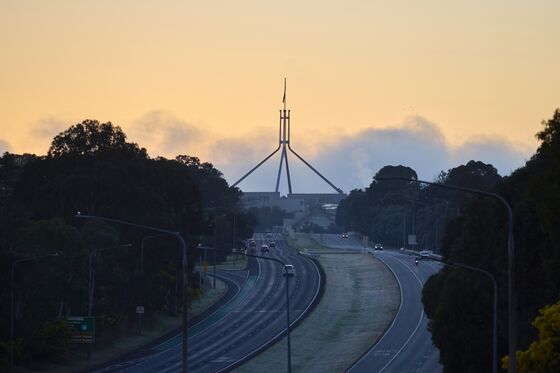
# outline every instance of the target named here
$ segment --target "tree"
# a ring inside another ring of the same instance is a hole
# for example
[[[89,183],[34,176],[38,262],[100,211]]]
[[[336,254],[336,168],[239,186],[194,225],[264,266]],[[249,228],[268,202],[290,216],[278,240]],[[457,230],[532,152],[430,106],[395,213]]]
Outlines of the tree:
[[[527,350],[523,351],[517,351],[516,355],[517,359],[518,372],[523,373],[554,373],[560,371],[560,301],[552,305],[542,308],[532,324],[538,331],[539,335],[539,339],[531,344]],[[507,369],[509,361],[507,355],[502,361],[502,368]]]
[[[558,228],[560,221],[559,211],[560,179],[560,113],[557,109],[551,119],[542,123],[545,128],[536,135],[542,142],[535,154],[524,166],[501,180],[492,188],[496,176],[491,168],[478,164],[469,164],[471,171],[464,169],[455,177],[462,175],[464,181],[486,187],[504,197],[513,208],[516,261],[517,339],[519,348],[530,350],[530,345],[538,337],[531,323],[544,305],[557,302],[560,291],[560,236]],[[477,320],[488,320],[482,318],[490,304],[483,280],[470,276],[467,282],[458,280],[451,270],[445,269],[436,276],[429,279],[423,290],[423,301],[430,324],[434,343],[440,350],[445,372],[470,372],[487,370],[490,359],[489,349],[484,344],[489,339],[479,332],[486,324],[478,324]],[[499,327],[498,354],[507,352],[507,265],[507,232],[505,211],[498,203],[480,197],[468,198],[462,206],[462,215],[446,225],[442,254],[446,260],[459,262],[487,270],[497,279],[499,296],[498,309]],[[461,349],[451,340],[451,335],[460,336]],[[449,180],[451,172],[444,179]]]
[[[111,122],[101,123],[96,120],[87,119],[82,122],[74,125],[54,138],[48,151],[48,157],[59,157],[65,155],[89,155],[106,151],[120,151],[134,156],[147,157],[145,148],[139,148],[137,144],[126,142],[126,136],[120,127],[114,126]]]

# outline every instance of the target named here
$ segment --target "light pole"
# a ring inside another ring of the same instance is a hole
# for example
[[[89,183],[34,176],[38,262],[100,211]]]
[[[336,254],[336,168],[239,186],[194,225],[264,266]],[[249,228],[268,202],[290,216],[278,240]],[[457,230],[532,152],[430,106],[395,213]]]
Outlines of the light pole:
[[[14,291],[15,273],[15,269],[17,265],[24,262],[35,261],[45,258],[50,257],[55,257],[61,255],[58,253],[54,253],[34,258],[28,258],[16,260],[12,263],[11,268],[11,275],[10,298],[10,372],[14,373],[14,349],[15,345],[14,328]]]
[[[515,288],[514,242],[513,227],[513,213],[510,205],[503,197],[496,193],[475,189],[442,184],[400,177],[374,177],[378,181],[393,180],[399,180],[430,185],[436,187],[447,189],[456,190],[486,196],[496,199],[505,207],[507,214],[508,240],[507,246],[508,262],[508,312],[509,316],[508,321],[508,343],[509,365],[509,373],[516,373],[516,311]]]
[[[493,367],[492,372],[496,373],[498,364],[497,359],[497,313],[498,315],[497,304],[498,296],[497,283],[494,276],[489,272],[480,268],[475,267],[455,262],[441,260],[431,257],[430,259],[444,264],[445,265],[475,271],[483,274],[488,277],[491,281],[493,286],[493,319],[492,332],[493,336],[492,347],[492,361]]]
[[[118,224],[126,225],[162,233],[170,234],[176,237],[180,243],[182,252],[182,267],[183,287],[182,291],[183,297],[182,304],[183,302],[182,329],[183,342],[182,351],[182,370],[184,373],[188,372],[188,333],[187,318],[188,314],[187,303],[188,288],[187,290],[188,273],[187,250],[186,244],[180,233],[164,229],[125,221],[106,217],[91,215],[84,215],[79,212],[75,215],[76,218],[97,219]]]

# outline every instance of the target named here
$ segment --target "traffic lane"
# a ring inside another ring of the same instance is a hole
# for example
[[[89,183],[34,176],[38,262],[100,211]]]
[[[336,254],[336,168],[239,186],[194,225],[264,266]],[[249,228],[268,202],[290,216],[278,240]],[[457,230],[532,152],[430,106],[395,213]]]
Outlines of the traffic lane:
[[[249,296],[220,324],[215,326],[215,331],[208,331],[214,339],[209,341],[207,337],[196,344],[203,347],[192,355],[192,370],[217,371],[236,361],[249,351],[262,343],[262,339],[270,332],[269,324],[275,320],[274,314],[278,312],[281,307],[281,297],[277,296],[280,288],[280,268],[278,268],[274,279],[263,276],[257,281],[265,285],[264,287],[257,285]],[[261,265],[263,273],[273,272],[273,266],[280,267],[275,263],[263,261]],[[222,341],[227,338],[227,343]]]
[[[439,351],[433,344],[428,326],[428,319],[423,312],[421,325],[415,333],[409,342],[399,354],[386,369],[386,371],[407,372],[442,372],[443,368],[439,363]],[[425,260],[416,265],[413,257],[397,252],[388,251],[386,255],[392,255],[398,260],[402,262],[410,271],[414,272],[415,276],[423,283],[432,275],[440,270],[442,266],[436,265],[429,265]]]
[[[180,362],[181,352],[180,345],[179,345],[159,353],[156,358],[152,359],[141,366],[139,365],[135,366],[134,371],[171,371],[178,370],[181,364]],[[197,358],[189,358],[190,367],[192,371],[217,371],[220,366],[228,365],[238,353],[233,347],[228,354],[223,348],[218,354],[211,356],[207,356],[206,361],[199,362]],[[242,341],[247,335],[243,333],[239,334],[243,334],[239,340],[229,344],[230,347],[238,345],[245,353],[250,344]],[[266,337],[270,337],[270,333],[266,336],[255,333],[251,340],[252,342],[256,342],[256,345],[261,344]],[[274,308],[285,308],[285,287],[284,290],[278,298],[279,304]],[[248,323],[256,323],[250,319],[251,311],[245,317],[237,318],[238,322],[237,329],[245,330],[239,323],[239,319],[246,319]],[[290,291],[290,299],[296,308],[298,307],[297,303],[297,291]],[[189,340],[190,346],[189,351],[190,353],[192,348],[200,342],[190,338]],[[256,330],[266,329],[270,332],[270,328],[260,328],[257,322],[257,327],[251,329],[250,333]],[[273,320],[285,320],[285,312],[283,317],[273,316]],[[293,251],[287,251],[285,260],[291,257]],[[278,321],[282,326],[278,329],[285,330],[285,322]],[[261,308],[259,311],[266,311],[257,313],[258,314],[269,313],[270,310],[265,310]],[[215,349],[222,347],[223,343],[218,342]],[[278,268],[278,278],[282,268]],[[299,270],[300,276],[306,272]],[[227,335],[223,335],[221,340],[225,339]],[[262,292],[256,291],[257,293],[262,294]],[[301,267],[297,263],[296,266]],[[226,322],[225,318],[222,322]]]
[[[236,355],[261,343],[262,332],[267,333],[274,326],[268,327],[275,319],[274,315],[264,315],[270,311],[277,313],[285,302],[282,297],[283,285],[281,278],[281,267],[274,262],[258,259],[262,270],[262,274],[257,281],[250,295],[233,310],[227,319],[223,320],[225,324],[216,325],[213,335],[217,334],[215,342],[211,344],[206,341],[206,346],[192,355],[192,359],[196,362],[202,358],[209,360],[217,360],[210,364],[209,369],[217,369],[220,364],[225,362],[223,357],[225,354]],[[225,337],[229,338],[226,344],[218,342]],[[199,365],[193,364],[193,369]]]
[[[92,370],[96,372],[107,372],[125,370],[160,353],[162,349],[160,346],[173,343],[173,340],[182,340],[182,336],[178,327],[174,332],[151,343],[106,364]],[[217,269],[216,276],[227,284],[228,289],[225,295],[217,302],[205,311],[189,320],[189,334],[198,327],[202,321],[212,316],[239,294],[242,284],[248,275],[248,271],[236,271],[237,273],[225,270]]]
[[[318,270],[312,262],[308,259],[297,255],[295,251],[286,247],[284,240],[276,238],[279,248],[271,250],[272,255],[288,263],[294,263],[301,260],[303,264],[295,264],[296,268],[300,268],[293,277],[289,276],[290,290],[290,319],[292,327],[303,315],[309,308],[318,294],[319,290],[320,279],[317,279],[320,275]],[[285,287],[282,291],[283,294],[282,305],[280,311],[270,310],[260,310],[266,315],[270,313],[277,313],[270,323],[276,324],[275,328],[278,332],[275,337],[269,339],[262,345],[248,355],[249,356],[273,344],[285,333],[286,325],[285,302]],[[296,281],[296,285],[309,271],[305,269],[312,266],[316,272],[309,278],[313,280],[301,287],[305,291],[298,291],[298,285],[294,286],[293,282]],[[260,339],[258,334],[253,337],[256,340]],[[315,286],[308,286],[313,282]],[[283,281],[287,280],[283,276]]]
[[[277,330],[279,335],[284,332],[286,323],[285,308],[285,288],[284,286],[285,278],[280,277],[281,267],[279,267],[278,279],[281,285],[274,293],[271,292],[267,295],[272,299],[276,299],[275,303],[266,303],[266,299],[263,299],[261,303],[256,305],[255,309],[248,309],[246,312],[259,314],[255,322],[251,331],[251,341],[247,344],[260,348],[260,345],[267,343],[266,339],[270,339],[270,330]],[[290,283],[290,308],[291,312],[290,319],[293,321],[302,314],[304,309],[309,305],[318,292],[319,281],[314,277],[318,277],[318,270],[316,276],[310,277],[315,281],[309,281],[309,285],[313,282],[316,286],[304,286],[305,291],[298,291],[298,284],[308,271],[310,264],[306,258],[302,258],[292,250],[285,250],[284,241],[277,238],[279,249],[272,249],[270,254],[286,262],[294,261],[302,264],[294,264],[301,269],[296,271],[296,275],[289,279]],[[263,262],[261,266],[270,265],[278,265],[274,262],[258,259]],[[263,244],[267,239],[262,237],[256,236],[259,246]],[[312,289],[317,286],[315,293]],[[303,261],[307,261],[304,266]],[[295,280],[296,286],[293,285]]]
[[[351,372],[381,372],[388,368],[407,345],[421,326],[423,315],[423,309],[420,300],[419,294],[421,290],[421,282],[406,265],[391,255],[380,253],[377,257],[387,265],[394,274],[400,288],[401,300],[399,308],[393,322],[385,333],[375,345],[359,360],[347,371]]]
[[[235,349],[239,348],[246,336],[250,332],[253,322],[250,317],[246,318],[236,311],[245,306],[244,304],[239,304],[223,318],[198,335],[189,338],[189,370],[193,372],[200,371],[217,371],[222,366],[226,365],[235,360],[237,355]],[[142,366],[137,366],[138,371],[159,371],[163,372],[180,370],[182,364],[180,356],[181,352],[180,345],[171,348],[156,356],[152,361],[144,363]],[[250,295],[254,295],[256,293],[263,294],[266,290],[259,291],[257,286],[251,290]],[[269,286],[265,282],[257,281],[262,286]],[[249,295],[247,299],[242,300],[243,303],[250,301],[251,297]],[[264,272],[268,271],[265,267]]]
[[[121,369],[117,369],[114,371],[123,371],[127,370],[144,372],[172,370],[179,369],[182,364],[182,336],[179,334],[169,340],[157,346],[152,350],[152,354],[144,359],[130,362],[125,370]],[[203,337],[193,336],[193,328],[189,328],[189,370],[192,370],[192,364],[199,364],[196,360],[192,358],[193,352],[198,348],[196,344],[202,344],[207,345],[208,339],[212,340],[212,334],[216,332],[214,327],[230,323],[229,313],[219,320],[199,334]],[[249,261],[248,265],[249,273],[260,274],[260,267]]]

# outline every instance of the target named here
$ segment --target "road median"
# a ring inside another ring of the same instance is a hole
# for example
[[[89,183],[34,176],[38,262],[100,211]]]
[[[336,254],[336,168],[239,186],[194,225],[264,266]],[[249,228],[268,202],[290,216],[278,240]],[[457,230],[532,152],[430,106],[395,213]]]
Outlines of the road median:
[[[319,244],[314,245],[310,236],[298,235],[296,241],[288,241],[298,249],[303,250],[303,245],[310,250],[322,252],[314,257],[321,265],[326,275],[325,291],[321,301],[291,334],[292,352],[292,368],[294,372],[342,372],[363,355],[382,335],[392,321],[399,305],[399,289],[394,277],[385,265],[372,256],[359,253],[340,255]],[[235,370],[236,372],[283,371],[286,366],[286,343],[285,339]]]

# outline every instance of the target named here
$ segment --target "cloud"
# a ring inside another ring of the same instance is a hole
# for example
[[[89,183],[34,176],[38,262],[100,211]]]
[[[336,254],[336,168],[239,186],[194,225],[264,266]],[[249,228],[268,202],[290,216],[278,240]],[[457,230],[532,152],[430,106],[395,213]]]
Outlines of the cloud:
[[[501,175],[508,175],[516,169],[523,166],[534,150],[522,145],[516,145],[507,139],[500,136],[480,136],[469,139],[459,147],[452,149],[451,163],[456,165],[465,163],[472,159],[481,160],[487,163],[490,163],[496,167]]]
[[[367,128],[353,134],[342,135],[309,130],[306,134],[292,133],[292,148],[335,185],[347,192],[355,188],[362,188],[369,185],[374,174],[385,165],[404,165],[413,168],[421,179],[432,180],[440,171],[449,169],[474,159],[493,164],[503,176],[523,165],[534,149],[515,144],[500,136],[484,136],[474,137],[455,147],[449,144],[438,124],[417,115],[394,125],[382,128]],[[230,185],[234,183],[277,148],[278,128],[274,126],[257,128],[239,135],[230,134],[220,135],[180,119],[170,112],[155,110],[147,113],[132,123],[127,130],[129,140],[147,148],[151,156],[161,155],[170,158],[180,154],[188,154],[212,163],[223,173]],[[288,156],[293,192],[334,192],[334,190],[289,151]],[[247,191],[271,191],[275,189],[280,161],[281,150],[238,185]],[[69,123],[48,117],[37,131],[47,138],[67,127]],[[279,190],[285,195],[288,191],[284,163]]]
[[[374,174],[385,165],[404,165],[413,168],[421,179],[432,180],[442,170],[447,170],[474,159],[493,164],[502,175],[508,175],[513,170],[523,165],[532,153],[532,149],[517,145],[500,136],[488,136],[471,138],[458,147],[450,146],[438,124],[419,116],[407,119],[399,124],[384,128],[367,128],[357,133],[326,142],[322,148],[309,156],[298,147],[297,138],[292,137],[292,147],[330,181],[347,192],[352,189],[365,187],[369,185]],[[225,151],[226,157],[218,158],[215,164],[224,174],[230,183],[234,182],[275,148],[274,133],[270,131],[271,135],[249,136],[245,139],[223,139],[219,141],[220,147]],[[332,188],[293,155],[289,153],[291,179],[294,192],[335,192]],[[279,152],[238,186],[244,190],[251,191],[274,190],[275,186],[280,156]],[[283,173],[280,191],[287,194],[286,177]]]
[[[32,135],[37,138],[41,140],[47,140],[50,142],[55,136],[69,128],[73,124],[71,121],[63,119],[53,116],[48,116],[39,120],[32,126],[31,131]]]
[[[0,156],[1,156],[6,152],[10,151],[11,150],[11,146],[7,141],[0,139]]]
[[[46,153],[54,137],[69,128],[74,122],[54,116],[46,116],[33,123],[29,131],[31,135],[27,137],[26,144],[26,148],[30,149],[38,154],[42,154]]]
[[[199,156],[200,153],[204,153],[204,149],[211,137],[210,134],[196,127],[185,121],[179,119],[171,113],[163,110],[155,110],[147,113],[134,122],[127,132],[130,141],[136,142],[141,146],[147,147],[151,156],[156,156],[161,155],[169,158],[173,158],[180,154],[195,155]]]

